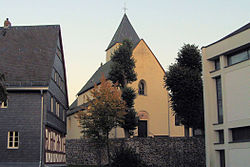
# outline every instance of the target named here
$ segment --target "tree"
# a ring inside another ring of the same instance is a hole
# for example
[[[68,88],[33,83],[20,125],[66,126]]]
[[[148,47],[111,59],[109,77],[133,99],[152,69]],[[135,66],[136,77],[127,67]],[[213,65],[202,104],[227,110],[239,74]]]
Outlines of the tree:
[[[133,132],[136,128],[138,124],[138,118],[135,110],[134,109],[134,100],[136,96],[134,88],[128,87],[128,83],[129,84],[137,80],[137,78],[136,74],[134,70],[135,66],[135,61],[133,57],[132,56],[132,43],[128,40],[124,40],[120,46],[114,53],[111,58],[112,64],[110,74],[109,72],[110,80],[114,83],[118,83],[118,87],[122,90],[122,97],[123,99],[126,103],[126,108],[127,106],[126,112],[127,114],[125,115],[123,123],[122,122],[121,127],[124,129],[125,135],[127,138],[131,135],[133,135]]]
[[[7,93],[4,82],[5,80],[5,79],[4,75],[0,73],[0,105],[1,103],[1,102],[5,102],[7,99]]]
[[[200,51],[197,46],[188,44],[184,44],[184,45],[178,53],[176,60],[177,62],[169,66],[169,68],[164,77],[165,86],[170,93],[171,106],[174,111],[174,114],[181,118],[181,122],[184,126],[193,128],[194,129],[204,129],[204,119],[203,98],[202,73],[201,56]]]
[[[86,110],[78,113],[77,118],[80,122],[82,129],[82,133],[93,141],[97,144],[96,146],[100,148],[106,146],[109,163],[111,166],[110,157],[109,134],[111,130],[117,126],[122,120],[125,114],[125,103],[122,99],[120,90],[117,89],[116,85],[114,85],[110,82],[105,79],[103,74],[101,78],[101,83],[98,87],[96,84],[91,92],[92,99],[88,98],[88,106]]]

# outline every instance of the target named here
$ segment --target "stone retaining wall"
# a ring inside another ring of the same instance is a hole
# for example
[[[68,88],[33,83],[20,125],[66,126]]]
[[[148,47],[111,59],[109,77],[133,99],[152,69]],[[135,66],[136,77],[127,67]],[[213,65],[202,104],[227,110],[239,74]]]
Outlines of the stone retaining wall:
[[[123,145],[128,146],[132,148],[138,153],[139,153],[145,163],[146,162],[149,166],[170,167],[205,167],[205,142],[204,138],[200,138],[192,137],[189,138],[173,137],[156,138],[141,138],[119,139],[111,139],[111,149],[114,150],[114,148]],[[98,151],[93,148],[89,140],[77,139],[66,140],[66,154],[67,164],[71,164],[78,165],[82,164],[87,165],[92,165],[97,164],[98,156]],[[107,158],[105,150],[102,150],[102,162],[103,164],[107,163]]]

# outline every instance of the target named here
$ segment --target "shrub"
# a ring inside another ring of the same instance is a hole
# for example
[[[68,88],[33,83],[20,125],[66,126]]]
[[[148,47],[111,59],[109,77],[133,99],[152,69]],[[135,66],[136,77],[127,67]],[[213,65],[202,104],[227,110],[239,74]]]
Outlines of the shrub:
[[[135,151],[130,148],[125,147],[121,146],[120,148],[116,149],[112,157],[112,159],[113,161],[111,166],[114,167],[145,167],[147,166],[142,160],[140,157],[140,155],[135,152]]]

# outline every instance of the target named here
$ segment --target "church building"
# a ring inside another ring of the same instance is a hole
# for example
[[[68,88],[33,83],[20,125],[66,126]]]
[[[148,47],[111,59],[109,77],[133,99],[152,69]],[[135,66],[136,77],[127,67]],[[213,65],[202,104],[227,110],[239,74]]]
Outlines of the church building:
[[[163,79],[165,72],[160,63],[145,41],[139,37],[130,22],[126,14],[124,14],[121,22],[106,50],[106,63],[100,66],[93,75],[77,94],[77,99],[72,104],[67,114],[68,129],[67,134],[67,139],[76,139],[82,136],[78,121],[75,117],[75,114],[87,106],[87,97],[90,96],[90,92],[95,83],[99,85],[101,76],[103,73],[108,80],[112,62],[111,59],[112,53],[119,47],[123,40],[128,39],[133,43],[133,51],[132,55],[135,60],[135,71],[137,74],[137,80],[129,85],[136,90],[135,109],[139,117],[139,123],[138,127],[135,131],[135,136],[141,137],[174,136],[184,136],[184,126],[180,125],[178,121],[175,117],[169,103],[169,95],[167,91],[164,87],[164,83]],[[117,128],[111,131],[111,136],[115,138],[120,138],[124,137],[123,129]]]

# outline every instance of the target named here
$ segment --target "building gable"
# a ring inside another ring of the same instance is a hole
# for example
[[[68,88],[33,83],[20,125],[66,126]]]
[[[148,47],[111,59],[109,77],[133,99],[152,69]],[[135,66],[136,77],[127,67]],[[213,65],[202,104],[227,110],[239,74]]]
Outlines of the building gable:
[[[56,41],[60,27],[57,25],[51,25],[47,26],[27,26],[9,27],[8,29],[0,28],[0,32],[6,31],[5,36],[1,33],[0,44],[0,71],[5,74],[7,86],[38,86],[48,86],[49,82],[50,74],[53,63],[54,55],[55,53]]]
[[[160,63],[152,51],[144,40],[142,38],[142,41],[141,39],[139,43],[138,43],[133,51],[133,56],[137,55],[137,53],[141,53],[140,54],[143,52],[144,54],[141,55],[146,55],[144,56],[148,55],[152,56],[152,57],[154,60],[158,65],[162,72],[165,74],[165,71]]]

